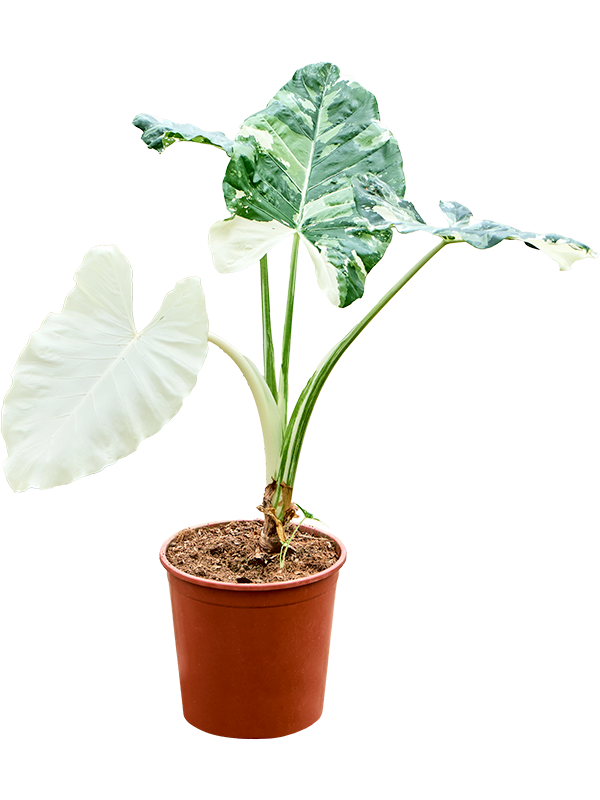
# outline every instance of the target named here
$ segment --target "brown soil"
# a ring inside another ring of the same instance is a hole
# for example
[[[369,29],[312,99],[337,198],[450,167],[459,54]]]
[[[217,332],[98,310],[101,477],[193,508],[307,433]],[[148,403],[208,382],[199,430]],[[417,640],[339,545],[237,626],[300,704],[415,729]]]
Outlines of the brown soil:
[[[319,573],[336,563],[338,559],[335,543],[327,537],[314,534],[305,529],[295,533],[285,558],[284,567],[280,568],[280,554],[265,554],[258,550],[258,541],[263,521],[253,520],[242,520],[224,523],[219,525],[184,529],[177,534],[167,549],[166,554],[168,561],[176,568],[191,575],[229,583],[271,583],[299,579]]]

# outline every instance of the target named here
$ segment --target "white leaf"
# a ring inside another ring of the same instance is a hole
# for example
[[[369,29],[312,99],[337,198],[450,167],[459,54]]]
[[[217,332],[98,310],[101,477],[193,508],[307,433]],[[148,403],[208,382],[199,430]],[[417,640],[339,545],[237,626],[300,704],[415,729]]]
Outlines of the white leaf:
[[[3,465],[9,484],[16,491],[62,485],[98,471],[136,450],[141,441],[159,431],[180,409],[183,399],[191,392],[208,350],[208,322],[200,279],[191,277],[179,282],[165,298],[159,312],[139,335],[134,328],[132,305],[132,274],[130,264],[115,245],[90,249],[75,276],[76,287],[68,294],[61,314],[50,314],[37,332],[32,334],[15,367],[12,386],[6,396],[2,416],[2,431],[10,455]]]
[[[229,273],[239,271],[257,262],[276,244],[286,237],[292,234],[293,230],[275,220],[269,221],[253,221],[237,215],[231,218],[213,224],[209,231],[209,243],[215,268],[221,273]]]

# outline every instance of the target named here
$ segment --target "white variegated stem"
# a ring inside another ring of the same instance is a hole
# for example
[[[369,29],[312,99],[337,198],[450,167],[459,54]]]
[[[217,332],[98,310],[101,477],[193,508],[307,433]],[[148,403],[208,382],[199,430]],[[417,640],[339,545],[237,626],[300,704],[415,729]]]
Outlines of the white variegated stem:
[[[227,341],[209,332],[208,341],[217,346],[230,357],[243,374],[249,386],[256,404],[260,419],[264,442],[266,465],[266,483],[269,484],[277,473],[279,466],[279,462],[282,440],[282,429],[277,405],[270,390],[261,374],[253,362],[242,354]]]
[[[281,372],[280,373],[278,399],[279,411],[283,427],[287,424],[287,415],[289,363],[290,355],[293,314],[294,306],[298,251],[300,238],[297,232],[294,234],[290,262],[290,266],[287,301],[283,334]]]
[[[267,384],[276,402],[277,400],[277,392],[273,344],[271,324],[269,283],[268,272],[268,261],[266,253],[260,260],[261,296],[262,320],[264,377]]]
[[[418,262],[394,285],[368,313],[325,357],[307,383],[296,404],[285,433],[281,456],[280,469],[278,477],[278,490],[281,483],[293,486],[301,449],[307,426],[315,404],[323,385],[337,362],[352,343],[379,312],[395,295],[423,266],[449,242],[442,240]],[[275,493],[272,503],[276,508],[279,498],[280,492]]]

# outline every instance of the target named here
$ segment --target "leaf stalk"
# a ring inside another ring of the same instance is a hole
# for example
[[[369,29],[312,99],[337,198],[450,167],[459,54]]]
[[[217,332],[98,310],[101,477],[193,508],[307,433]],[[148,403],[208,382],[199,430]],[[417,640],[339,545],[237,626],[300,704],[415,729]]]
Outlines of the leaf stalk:
[[[422,267],[447,244],[453,243],[442,239],[402,277],[348,333],[340,342],[334,346],[321,362],[307,383],[298,400],[284,434],[279,472],[277,481],[293,487],[302,445],[309,420],[323,385],[336,364],[347,349],[373,319]],[[274,506],[279,498],[276,491]]]
[[[267,255],[265,254],[260,261],[261,297],[262,319],[263,347],[263,360],[265,381],[277,403],[278,397],[276,378],[274,352],[271,324],[270,299]]]
[[[298,252],[300,239],[299,234],[295,232],[293,240],[291,254],[286,310],[283,333],[282,356],[278,396],[279,410],[283,428],[287,423],[287,411],[289,384],[289,367],[295,292]]]

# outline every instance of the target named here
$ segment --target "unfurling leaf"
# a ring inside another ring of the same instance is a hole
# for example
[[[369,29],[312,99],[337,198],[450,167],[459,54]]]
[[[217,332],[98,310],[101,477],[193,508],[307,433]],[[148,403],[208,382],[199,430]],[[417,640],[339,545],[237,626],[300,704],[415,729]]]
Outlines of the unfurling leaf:
[[[313,519],[317,521],[321,521],[317,517],[312,514],[297,503],[296,504],[297,506],[304,516],[304,518],[309,519]]]

